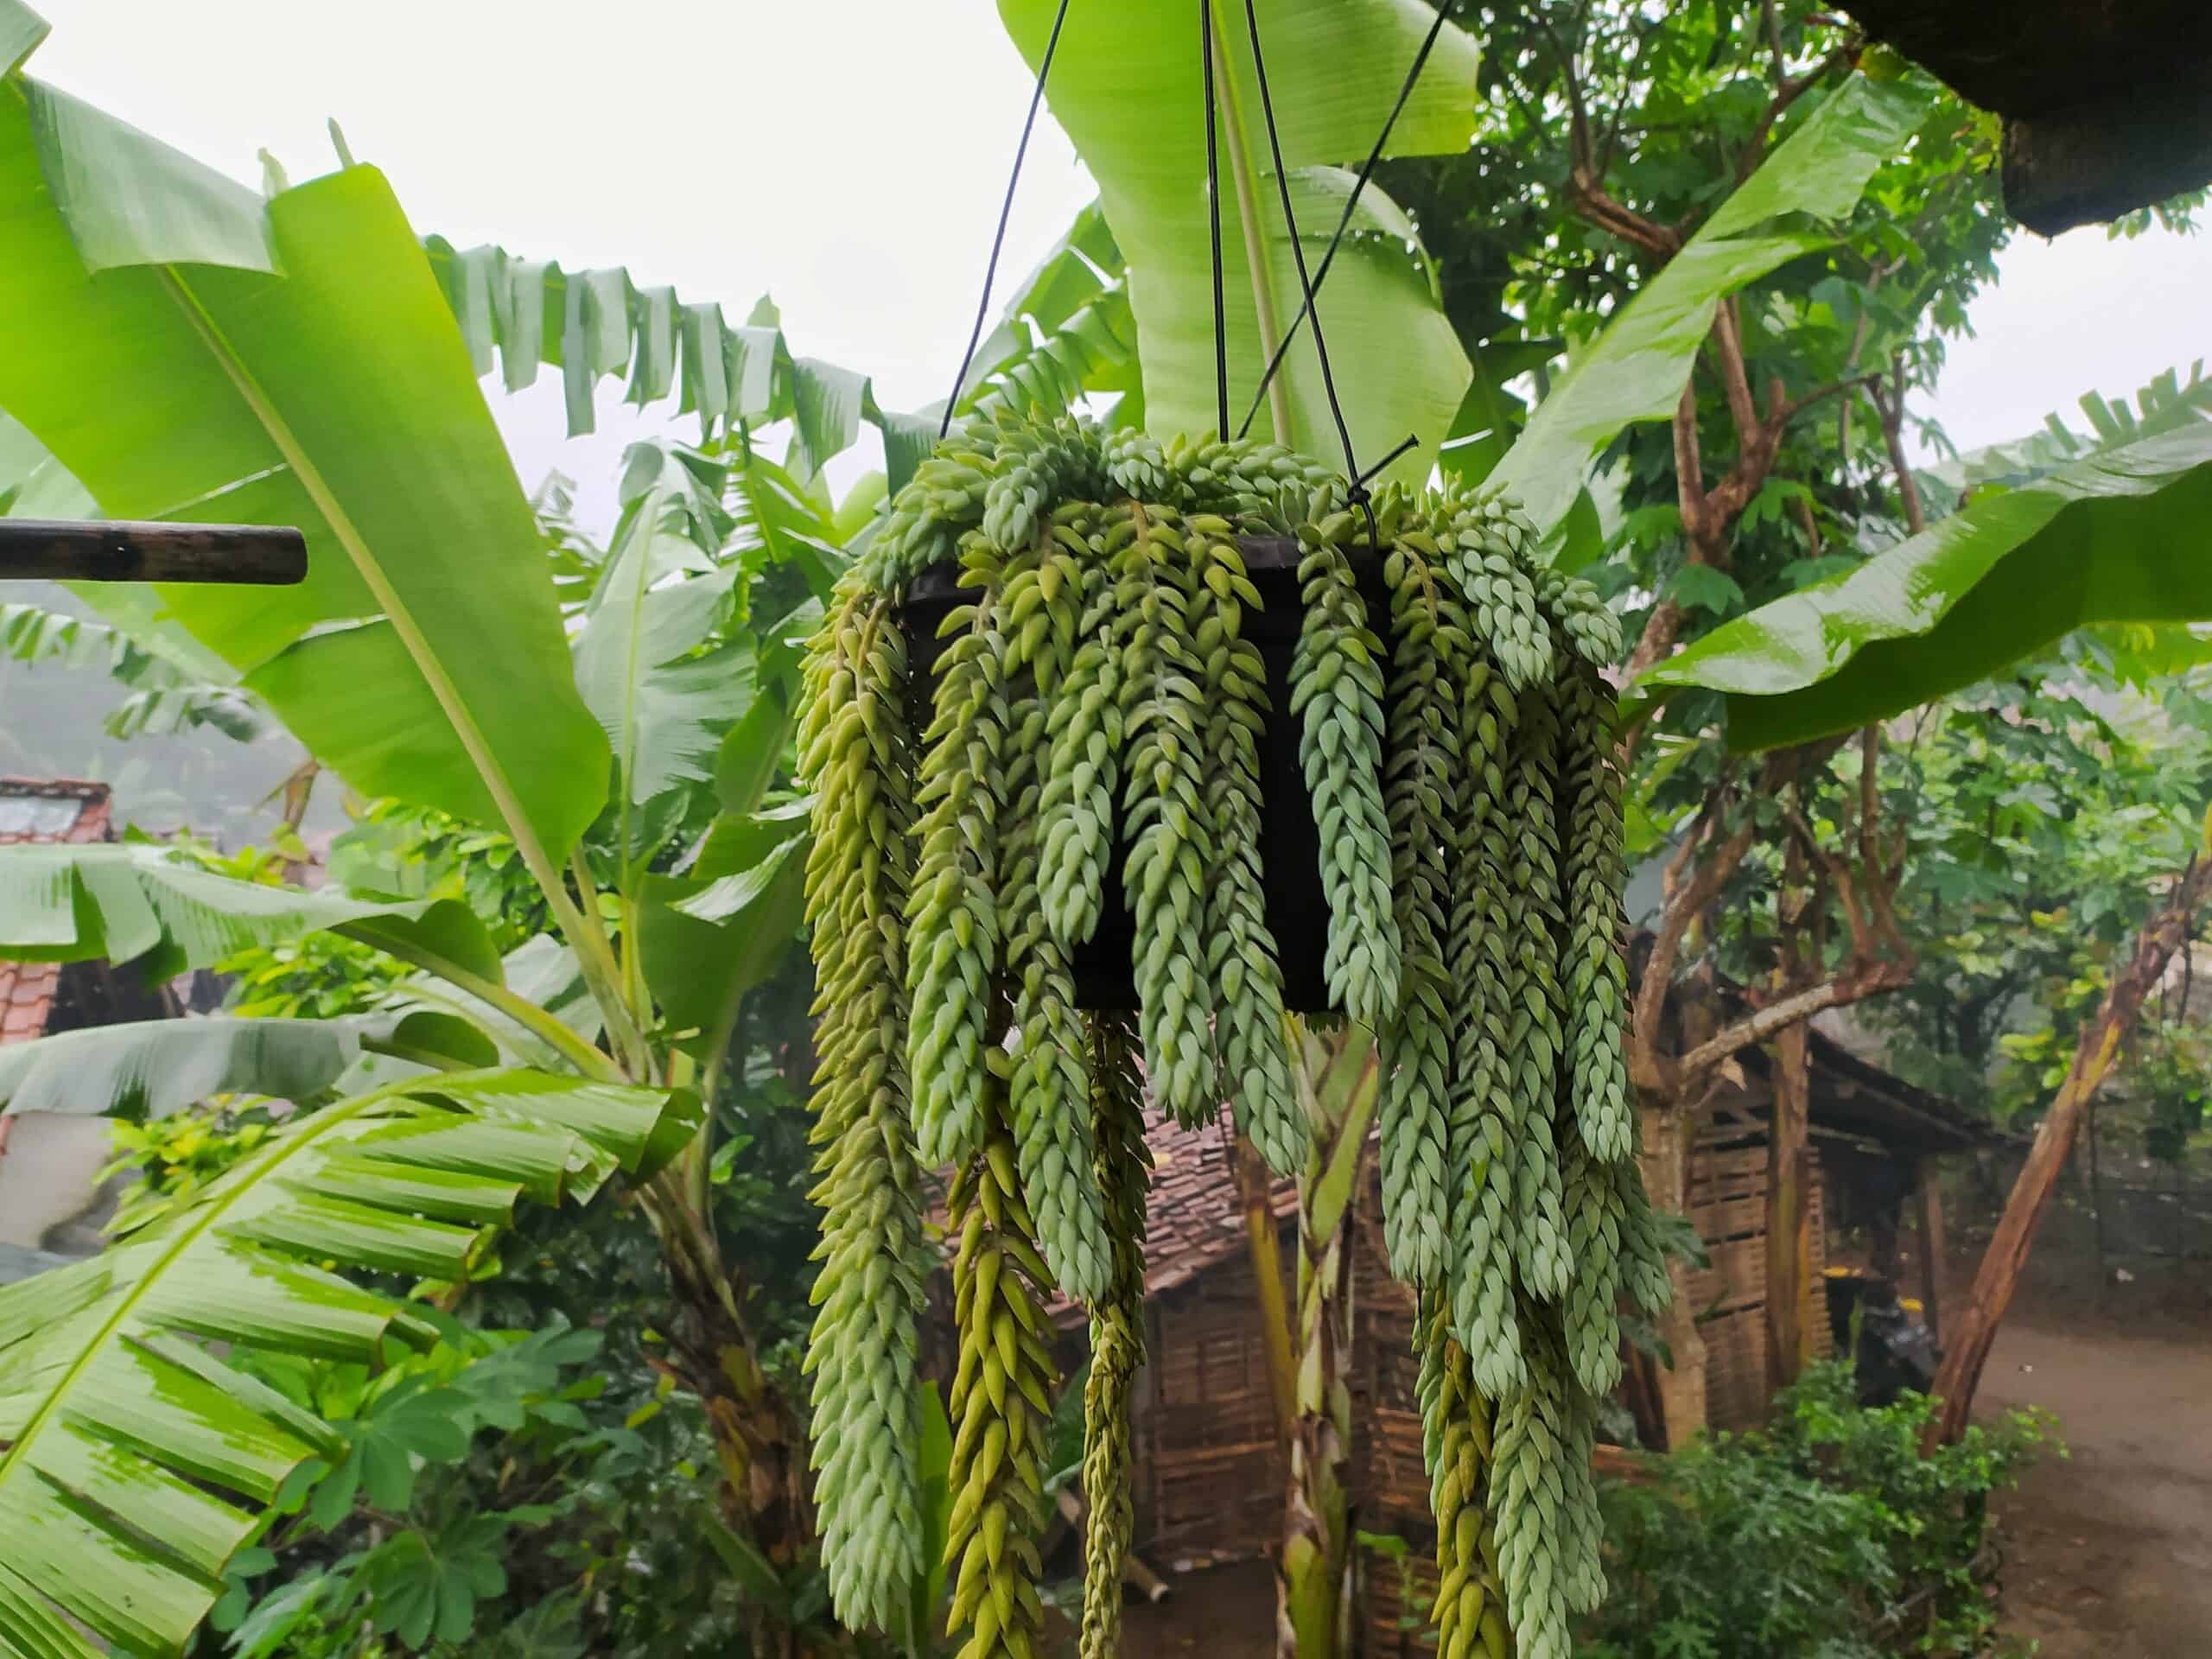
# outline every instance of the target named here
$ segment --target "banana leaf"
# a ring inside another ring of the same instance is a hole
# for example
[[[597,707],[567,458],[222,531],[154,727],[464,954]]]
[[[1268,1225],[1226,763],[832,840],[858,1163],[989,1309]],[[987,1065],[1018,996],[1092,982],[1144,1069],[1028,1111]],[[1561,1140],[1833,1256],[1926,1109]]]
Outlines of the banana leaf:
[[[429,265],[382,175],[363,166],[284,190],[268,200],[18,68],[0,83],[0,308],[18,326],[0,365],[0,402],[111,517],[298,524],[308,537],[308,578],[293,588],[165,586],[159,600],[200,642],[234,667],[322,760],[365,794],[394,796],[510,830],[536,867],[556,865],[600,809],[607,775],[604,738],[575,695],[551,583],[533,517]],[[0,39],[24,33],[21,0],[0,0]]]
[[[335,1268],[442,1280],[463,1279],[519,1198],[587,1198],[620,1169],[645,1173],[651,1150],[690,1134],[701,1117],[696,1096],[512,1071],[414,1078],[329,1107],[281,1128],[246,1159],[149,1227],[90,1260],[0,1288],[0,1654],[10,1659],[94,1659],[103,1650],[156,1656],[181,1652],[221,1592],[225,1566],[259,1528],[264,1506],[309,1457],[341,1458],[344,1441],[332,1428],[226,1363],[209,1344],[374,1364],[435,1340],[436,1329],[396,1299],[340,1275]]]
[[[486,1065],[499,1058],[490,1039],[452,1014],[410,1011],[327,1020],[195,1017],[94,1027],[0,1047],[0,1113],[41,1112],[92,1116],[130,1112],[160,1117],[219,1094],[251,1094],[292,1101],[307,1100],[332,1087],[365,1051],[432,1062]]]
[[[1792,594],[1725,624],[1642,676],[1629,690],[1624,712],[1632,717],[1650,702],[1693,686],[1726,694],[1731,747],[1759,750],[1842,732],[1976,683],[2077,628],[2108,623],[2158,624],[2212,617],[2212,423],[2195,423],[2088,455],[2012,489],[1985,489],[1959,512],[1841,575]]]
[[[1214,429],[1216,405],[1202,71],[1196,7],[1131,0],[1127,4],[1071,8],[1046,94],[1099,187],[1101,205],[1128,268],[1127,287],[1141,351],[1146,424],[1161,435]],[[1355,452],[1365,466],[1414,434],[1421,447],[1394,465],[1390,476],[1423,477],[1468,385],[1469,366],[1401,211],[1370,181],[1356,222],[1320,294],[1319,309]],[[1298,225],[1313,267],[1338,222],[1355,169],[1373,146],[1434,14],[1412,0],[1262,0],[1257,17]],[[1239,422],[1278,340],[1262,337],[1255,282],[1270,295],[1277,330],[1288,328],[1301,300],[1240,6],[1214,8],[1224,67],[1221,188],[1231,423]],[[1447,26],[1392,134],[1392,155],[1462,151],[1473,132],[1477,46],[1461,29]],[[1291,426],[1275,437],[1332,461],[1340,454],[1308,327],[1284,361]],[[1039,62],[1056,12],[1055,0],[999,0],[1001,21],[1033,67]],[[1259,262],[1248,262],[1235,180],[1243,177],[1253,193]],[[1253,429],[1273,433],[1273,416],[1263,409]]]
[[[336,928],[413,960],[426,955],[496,982],[501,966],[480,922],[458,900],[391,899],[328,887],[313,892],[236,880],[205,870],[157,845],[126,843],[84,845],[25,844],[0,849],[0,959],[66,962],[99,959],[135,965],[152,982],[212,965],[243,949],[289,942],[310,932]]]
[[[1927,95],[1907,82],[1878,82],[1855,74],[1829,95],[1633,298],[1590,349],[1579,356],[1490,476],[1515,494],[1540,527],[1551,533],[1573,508],[1592,461],[1630,423],[1670,418],[1722,299],[1792,259],[1826,245],[1834,238],[1822,225],[1848,217],[1881,163],[1897,155],[1929,111]]]

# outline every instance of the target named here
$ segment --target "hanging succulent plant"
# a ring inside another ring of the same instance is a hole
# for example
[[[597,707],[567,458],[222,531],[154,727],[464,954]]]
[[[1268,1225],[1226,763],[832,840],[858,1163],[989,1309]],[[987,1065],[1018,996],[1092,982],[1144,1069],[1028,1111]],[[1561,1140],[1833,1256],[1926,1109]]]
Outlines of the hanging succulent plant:
[[[1127,1387],[1141,1359],[1142,1089],[1185,1124],[1229,1109],[1274,1168],[1294,1174],[1306,1157],[1285,1010],[1336,1009],[1380,1033],[1384,1230],[1393,1268],[1421,1293],[1421,1402],[1438,1516],[1441,1651],[1568,1655],[1567,1618],[1603,1591],[1589,1460],[1599,1396],[1617,1382],[1620,1294],[1657,1311],[1667,1274],[1640,1180],[1623,1062],[1619,799],[1603,667],[1618,653],[1618,627],[1592,590],[1541,565],[1529,524],[1497,493],[1385,492],[1356,506],[1333,472],[1278,448],[995,417],[957,427],[894,502],[871,549],[842,582],[810,657],[803,759],[819,799],[810,893],[822,1024],[817,1133],[825,1230],[814,1344],[816,1437],[828,1573],[842,1617],[888,1624],[918,1572],[911,1373],[925,1264],[918,1167],[951,1165],[959,1341],[948,1570],[965,1659],[1034,1659],[1041,1628],[1033,1580],[1044,1507],[1037,1446],[1052,1379],[1042,1307],[1056,1287],[1094,1309],[1084,1482],[1091,1500],[1084,1652],[1112,1651],[1128,1523]]]

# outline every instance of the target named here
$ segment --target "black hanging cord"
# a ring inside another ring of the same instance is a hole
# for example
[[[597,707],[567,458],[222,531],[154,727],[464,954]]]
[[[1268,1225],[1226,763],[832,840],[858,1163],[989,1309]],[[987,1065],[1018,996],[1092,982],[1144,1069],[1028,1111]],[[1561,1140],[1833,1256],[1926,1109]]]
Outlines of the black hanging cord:
[[[1412,434],[1360,474],[1355,481],[1359,486],[1364,486],[1400,457],[1416,448],[1420,442],[1419,434]]]
[[[1321,321],[1313,302],[1313,290],[1294,216],[1287,170],[1284,165],[1260,39],[1255,0],[1244,0],[1249,41],[1285,224],[1305,302],[1303,315],[1310,315],[1325,394],[1344,453],[1351,499],[1361,506],[1368,520],[1371,548],[1380,538],[1366,486],[1362,480],[1351,439],[1338,398]]]
[[[982,296],[971,334],[943,415],[938,436],[940,442],[947,436],[956,407],[987,322],[992,289],[1008,226],[1016,187],[1071,1],[1059,0],[1051,34],[1043,54],[1007,188],[988,264]]]
[[[1315,293],[1324,283],[1354,216],[1359,199],[1382,157],[1396,119],[1405,108],[1456,2],[1441,0],[1433,23],[1418,50],[1395,103],[1360,170],[1313,279]],[[1237,435],[1247,435],[1269,388],[1309,312],[1312,299],[1306,299],[1267,365]]]
[[[1217,159],[1217,105],[1211,0],[1200,0],[1199,13],[1205,118],[1208,202],[1211,225],[1212,295],[1217,412],[1217,435],[1224,444],[1229,439],[1228,387],[1224,267]]]

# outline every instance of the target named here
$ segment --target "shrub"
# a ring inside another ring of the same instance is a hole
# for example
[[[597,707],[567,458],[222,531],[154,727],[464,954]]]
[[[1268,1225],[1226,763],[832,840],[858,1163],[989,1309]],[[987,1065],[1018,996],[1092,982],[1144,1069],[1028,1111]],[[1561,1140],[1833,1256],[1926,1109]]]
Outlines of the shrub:
[[[1826,1363],[1777,1398],[1774,1421],[1760,1431],[1707,1440],[1658,1463],[1653,1481],[1611,1484],[1605,1494],[1610,1595],[1578,1649],[1590,1659],[1873,1659],[1902,1653],[1966,1656],[1987,1651],[1994,1635],[1994,1606],[1980,1564],[1987,1539],[1987,1496],[2013,1484],[2022,1466],[2051,1436],[2048,1417],[2020,1411],[1923,1459],[1918,1443],[1932,1405],[1918,1394],[1878,1409],[1857,1405],[1849,1367]]]

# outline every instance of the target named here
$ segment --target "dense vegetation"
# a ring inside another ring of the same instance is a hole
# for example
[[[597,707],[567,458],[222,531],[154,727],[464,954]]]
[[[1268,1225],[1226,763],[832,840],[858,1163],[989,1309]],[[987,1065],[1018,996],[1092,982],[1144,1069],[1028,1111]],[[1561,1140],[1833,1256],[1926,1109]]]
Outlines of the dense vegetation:
[[[132,694],[116,730],[220,732],[283,757],[284,821],[244,850],[193,843],[5,849],[0,952],[228,974],[226,1015],[50,1038],[0,1063],[8,1109],[113,1113],[149,1178],[109,1255],[0,1294],[0,1653],[234,1648],[245,1655],[931,1652],[944,1619],[954,1440],[933,1384],[873,1398],[874,1420],[908,1423],[914,1504],[868,1601],[880,1638],[833,1616],[801,1419],[818,1230],[816,978],[800,945],[811,805],[797,780],[803,647],[854,562],[881,551],[937,422],[882,409],[865,376],[799,353],[766,309],[738,322],[641,277],[419,240],[372,167],[251,194],[34,78],[40,19],[0,0],[0,312],[39,317],[38,339],[0,357],[0,512],[149,517],[188,500],[307,529],[313,575],[294,591],[79,589],[100,623],[13,605],[0,618],[9,672],[113,674]],[[2196,919],[2208,777],[2196,639],[2212,391],[2176,378],[2005,448],[1916,471],[1903,438],[2007,231],[1992,204],[1993,124],[1803,0],[1678,8],[1566,0],[1469,11],[1408,101],[1379,181],[1344,199],[1426,25],[1381,0],[1270,0],[1271,56],[1306,237],[1351,227],[1320,300],[1357,462],[1419,440],[1386,476],[1510,490],[1554,570],[1583,572],[1620,620],[1631,853],[1664,872],[1627,1045],[1655,1199],[1683,1208],[1683,1148],[1710,1081],[1752,1044],[1802,1073],[1805,1020],[1855,1004],[1910,1074],[1999,1114],[2069,1125]],[[1601,1651],[1827,1654],[1982,1641],[1980,1499],[2018,1466],[2028,1432],[1962,1437],[1917,1405],[1862,1414],[1816,1372],[1766,1433],[1688,1453],[1614,1505]],[[1214,369],[1197,55],[1139,7],[1076,9],[1051,98],[1103,193],[1009,302],[962,409],[1052,414],[1086,398],[1110,431],[1211,429]],[[1219,18],[1230,410],[1267,442],[1337,459],[1310,329],[1259,385],[1299,289],[1268,194],[1249,51]],[[603,378],[698,418],[699,441],[638,445],[605,547],[521,488],[474,379],[498,368],[510,388],[555,369],[582,430]],[[1332,1652],[1344,1518],[1327,1497],[1346,1435],[1330,1296],[1300,1294],[1298,1502],[1282,1590],[1292,1652]],[[1316,1265],[1358,1220],[1326,1137],[1363,1145],[1365,1116],[1332,1115],[1328,1044],[1291,1054],[1324,1144],[1299,1181],[1299,1229]],[[1478,1609],[1499,1589],[1482,1546],[1489,1429],[1468,1416],[1433,1453],[1465,1523],[1445,1543]],[[2185,1146],[2202,1109],[2187,998],[2141,1060],[2152,1145]],[[1689,1031],[1669,1010],[1728,981],[1759,993],[1744,1025]],[[1031,1454],[1040,1494],[1073,1476],[1071,1387]],[[820,470],[868,429],[889,474],[834,499]],[[1670,1386],[1700,1373],[1681,1297],[1658,1342]],[[1035,60],[1053,8],[1001,0],[1009,34]],[[300,834],[315,803],[346,827],[325,846]],[[2092,547],[2126,579],[2063,582]],[[1456,1655],[1499,1630],[1446,1614]],[[226,1433],[255,1452],[213,1462],[195,1448]],[[1881,598],[1907,585],[1930,601],[1902,621]],[[454,1138],[428,1166],[401,1154],[434,1130]]]

